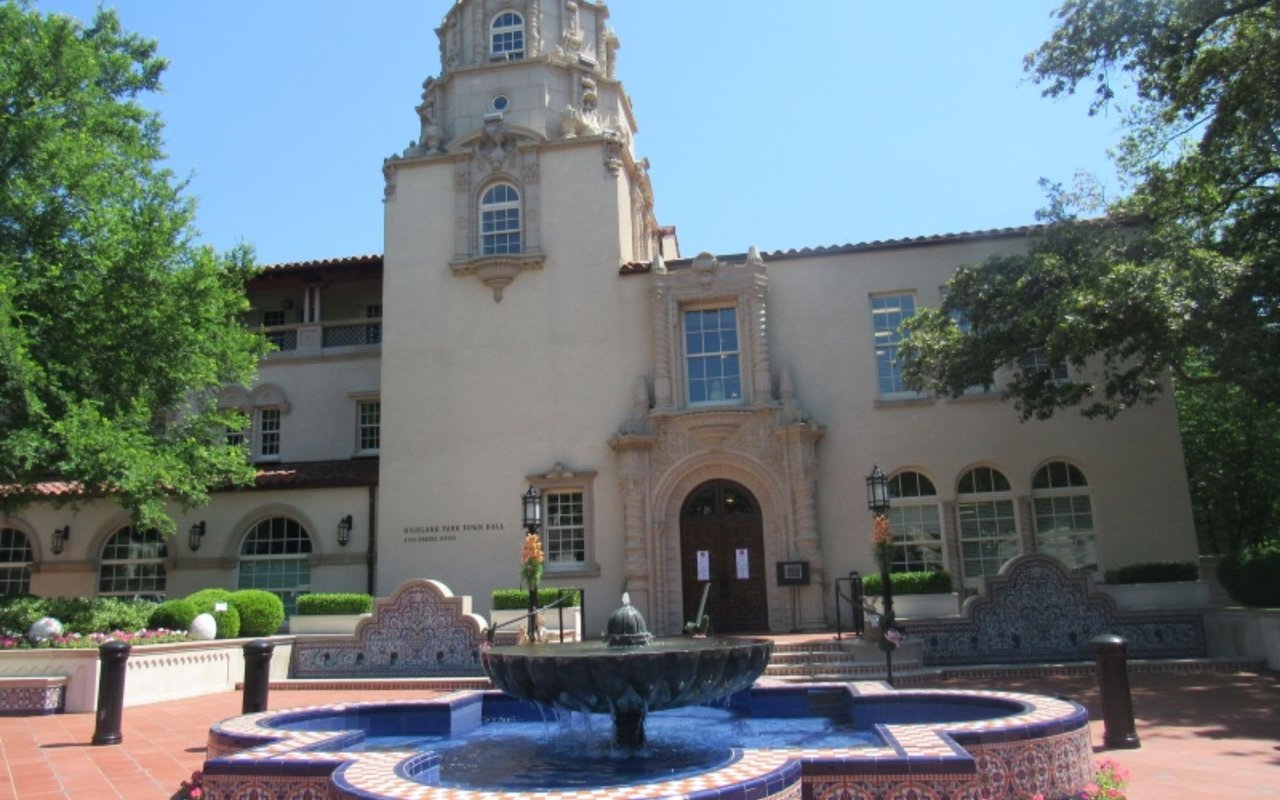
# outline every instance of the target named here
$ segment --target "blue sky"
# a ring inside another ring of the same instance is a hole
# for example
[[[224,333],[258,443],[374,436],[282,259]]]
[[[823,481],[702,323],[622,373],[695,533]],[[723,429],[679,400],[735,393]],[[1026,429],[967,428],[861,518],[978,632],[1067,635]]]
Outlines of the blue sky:
[[[1116,189],[1106,152],[1118,139],[1119,115],[1088,117],[1086,97],[1046,100],[1022,71],[1022,57],[1049,35],[1057,2],[1034,0],[884,2],[880,0],[814,0],[802,3],[755,0],[613,0],[610,20],[621,41],[618,72],[632,98],[640,127],[636,152],[650,159],[660,224],[677,226],[684,252],[737,253],[754,244],[767,251],[1029,224],[1044,201],[1039,178],[1068,182],[1077,170],[1091,172]],[[163,115],[171,168],[189,179],[202,239],[221,250],[246,241],[265,264],[382,252],[382,160],[418,135],[415,111],[424,77],[439,74],[436,28],[453,0],[376,0],[359,4],[326,0],[113,0],[125,28],[156,39],[170,63],[163,94],[146,101]],[[98,0],[37,0],[37,9],[90,19]]]

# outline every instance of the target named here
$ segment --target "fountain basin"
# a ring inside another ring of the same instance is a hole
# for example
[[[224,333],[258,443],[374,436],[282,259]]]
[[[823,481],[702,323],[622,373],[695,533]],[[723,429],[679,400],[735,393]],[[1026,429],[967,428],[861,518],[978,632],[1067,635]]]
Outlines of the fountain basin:
[[[676,776],[633,777],[602,789],[547,788],[543,791],[457,788],[440,784],[440,755],[428,746],[419,751],[350,752],[366,737],[397,728],[409,734],[458,735],[486,724],[486,715],[507,715],[515,702],[496,692],[460,692],[427,702],[354,703],[245,715],[211,728],[204,780],[211,800],[239,798],[251,790],[335,800],[342,798],[414,798],[418,800],[475,800],[504,797],[611,800],[679,795],[734,798],[798,798],[800,794],[820,800],[841,795],[903,794],[969,796],[1011,800],[1041,793],[1051,799],[1069,797],[1092,779],[1092,755],[1087,713],[1077,704],[1061,699],[1015,693],[968,691],[895,691],[879,681],[849,684],[761,685],[734,695],[729,705],[736,711],[758,717],[782,717],[838,710],[875,735],[873,740],[826,741],[820,746],[757,746],[733,749],[726,760]]]

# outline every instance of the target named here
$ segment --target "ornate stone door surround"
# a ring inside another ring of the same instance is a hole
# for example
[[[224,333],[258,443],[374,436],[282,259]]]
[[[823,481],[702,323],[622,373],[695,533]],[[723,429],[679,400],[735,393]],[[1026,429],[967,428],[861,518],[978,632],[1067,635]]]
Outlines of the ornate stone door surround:
[[[754,247],[742,264],[723,263],[707,252],[696,257],[688,267],[668,271],[660,257],[652,265],[651,321],[653,342],[652,398],[644,376],[638,379],[630,416],[610,442],[618,456],[624,515],[625,588],[658,633],[676,633],[683,627],[680,562],[680,510],[686,498],[701,482],[725,478],[748,488],[759,501],[763,522],[770,630],[819,629],[824,625],[825,574],[816,511],[817,461],[816,445],[825,431],[798,406],[793,379],[785,368],[780,371],[776,395],[768,348],[766,264]],[[737,314],[742,385],[742,401],[733,404],[690,406],[685,399],[681,311],[688,307],[734,308]],[[776,586],[773,564],[781,560],[809,560],[812,584],[796,591]]]

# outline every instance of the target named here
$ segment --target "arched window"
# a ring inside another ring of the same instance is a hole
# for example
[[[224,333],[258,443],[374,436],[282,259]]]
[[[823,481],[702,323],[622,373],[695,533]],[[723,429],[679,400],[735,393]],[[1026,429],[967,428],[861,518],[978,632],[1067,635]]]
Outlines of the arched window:
[[[888,483],[888,492],[892,501],[888,514],[893,535],[893,544],[891,572],[916,571],[940,571],[944,569],[944,561],[941,520],[935,487],[926,475],[911,470],[892,475]]]
[[[166,571],[164,562],[167,557],[167,548],[164,537],[156,529],[140,530],[133,526],[127,526],[119,530],[108,539],[103,549],[99,571],[98,592],[99,596],[115,596],[163,601],[166,588]]]
[[[1032,500],[1034,513],[1037,551],[1057,558],[1070,568],[1097,571],[1097,564],[1093,516],[1087,481],[1082,471],[1067,462],[1057,461],[1045,465],[1035,473],[1032,484]]]
[[[308,533],[298,522],[286,517],[270,517],[259,522],[250,529],[241,546],[238,583],[239,589],[262,589],[274,592],[283,600],[287,614],[296,613],[296,596],[310,590],[310,569],[308,556],[312,551],[312,542]]]
[[[482,196],[480,204],[480,231],[482,255],[517,254],[521,252],[521,220],[520,197],[518,190],[510,184],[499,183],[486,190]]]
[[[976,586],[982,576],[996,574],[1004,563],[1018,554],[1019,546],[1014,503],[1009,482],[1001,472],[989,467],[975,467],[962,476],[957,487],[957,515],[964,582],[966,586]]]
[[[525,49],[524,40],[524,19],[519,13],[508,11],[496,17],[491,26],[491,58],[504,58],[508,60],[518,60],[523,58]]]
[[[19,594],[30,593],[30,566],[34,559],[34,554],[27,536],[21,530],[6,527],[0,529],[0,595]]]

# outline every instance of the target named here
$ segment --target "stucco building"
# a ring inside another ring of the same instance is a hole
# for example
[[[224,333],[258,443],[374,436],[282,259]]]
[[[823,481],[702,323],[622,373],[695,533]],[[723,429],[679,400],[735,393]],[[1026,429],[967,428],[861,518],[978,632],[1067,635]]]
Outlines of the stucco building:
[[[542,491],[547,584],[583,587],[589,600],[588,630],[595,630],[625,590],[659,633],[679,630],[711,582],[707,611],[720,632],[821,628],[833,617],[831,579],[874,569],[863,479],[876,463],[890,475],[899,569],[948,569],[958,589],[970,591],[1017,553],[1042,552],[1087,570],[1144,561],[1195,559],[1196,549],[1174,406],[1166,400],[1101,423],[1067,412],[1049,421],[1020,423],[995,384],[951,401],[914,393],[903,387],[896,350],[903,318],[933,304],[956,266],[1024,248],[1036,229],[1011,229],[781,252],[681,255],[674,228],[659,226],[646,161],[637,155],[635,118],[617,71],[617,42],[603,4],[580,0],[458,0],[439,27],[442,72],[424,83],[414,145],[385,161],[385,254],[271,266],[249,286],[253,316],[279,348],[263,361],[257,385],[227,388],[221,401],[248,411],[254,422],[242,439],[261,471],[255,488],[218,494],[210,507],[178,515],[181,534],[167,543],[131,528],[120,510],[92,502],[75,511],[39,504],[4,522],[0,575],[39,594],[183,594],[209,585],[265,587],[280,591],[389,591],[409,577],[437,577],[485,610],[490,589],[517,586],[521,540],[520,495],[531,485]],[[779,585],[778,562],[807,562],[808,586]]]

